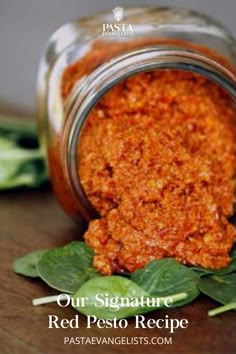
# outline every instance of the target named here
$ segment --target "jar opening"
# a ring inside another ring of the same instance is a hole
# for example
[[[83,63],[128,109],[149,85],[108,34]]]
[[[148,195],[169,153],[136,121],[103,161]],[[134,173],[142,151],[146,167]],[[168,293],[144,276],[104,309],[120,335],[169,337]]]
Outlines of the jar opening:
[[[234,98],[236,97],[235,87],[233,81],[235,79],[234,74],[229,71],[213,60],[194,52],[185,49],[152,47],[144,50],[140,50],[121,56],[97,69],[88,79],[91,85],[88,84],[76,90],[72,95],[72,101],[74,104],[70,109],[70,114],[67,120],[66,130],[67,134],[64,135],[64,144],[66,144],[66,154],[63,159],[67,173],[73,189],[78,197],[81,205],[81,211],[88,219],[98,217],[98,213],[88,198],[80,179],[78,172],[80,163],[78,155],[78,147],[88,118],[99,104],[99,102],[103,100],[122,83],[131,81],[141,75],[145,76],[155,72],[160,75],[163,73],[170,73],[170,83],[174,78],[173,74],[178,72],[186,75],[201,76],[203,81],[209,80],[225,90],[225,91]],[[118,112],[123,104],[122,102],[122,92],[117,97],[113,105]],[[108,164],[103,172],[107,174],[111,173],[111,166]],[[141,95],[145,96],[146,92],[145,86]],[[156,106],[161,104],[156,100]],[[114,199],[111,204],[117,203]],[[101,110],[100,115],[105,114]],[[167,98],[170,94],[166,93]],[[107,197],[109,200],[109,191]],[[107,204],[110,204],[108,199]],[[130,101],[132,104],[132,97]]]

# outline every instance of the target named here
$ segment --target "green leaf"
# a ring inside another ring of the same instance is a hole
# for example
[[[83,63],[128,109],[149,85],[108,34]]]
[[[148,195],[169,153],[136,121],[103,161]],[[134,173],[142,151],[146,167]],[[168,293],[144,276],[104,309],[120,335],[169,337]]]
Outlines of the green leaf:
[[[40,276],[49,286],[62,292],[73,293],[83,284],[89,279],[100,276],[100,274],[96,272],[92,265],[94,253],[84,242],[75,241],[63,247],[50,249],[43,254],[38,264],[37,269]]]
[[[236,310],[236,297],[234,297],[231,302],[230,302],[227,304],[216,308],[212,310],[208,311],[208,315],[211,317],[225,312],[228,311],[232,310]]]
[[[42,255],[47,251],[45,250],[40,250],[42,251],[38,251],[27,254],[27,255],[17,259],[14,263],[13,266],[14,271],[19,274],[30,277],[38,277],[39,275],[37,269],[37,264]]]
[[[192,267],[191,269],[197,274],[201,277],[207,275],[226,275],[232,273],[236,271],[236,258],[234,259],[233,259],[228,267],[220,269],[215,270],[213,269],[206,269],[199,267]]]
[[[235,244],[230,253],[230,255],[232,259],[236,259],[236,246]]]
[[[170,258],[165,259],[150,261],[144,268],[138,270],[132,274],[131,279],[135,282],[146,291],[152,295],[161,296],[166,296],[170,295],[174,293],[181,293],[183,292],[188,294],[187,298],[180,302],[176,303],[176,306],[181,306],[192,301],[199,295],[199,291],[197,285],[197,277],[193,271],[189,268],[181,264],[175,260]]]
[[[104,277],[94,278],[85,283],[73,296],[74,301],[72,303],[75,309],[85,315],[93,315],[100,319],[112,319],[116,318],[119,319],[129,317],[140,314],[143,314],[164,307],[164,298],[160,299],[159,306],[154,306],[147,305],[147,300],[152,298],[149,294],[134,282],[124,277],[118,276],[106,276]],[[186,297],[186,294],[181,293],[170,296],[174,303],[181,300]],[[85,306],[76,306],[76,300],[82,298],[86,298]]]
[[[38,146],[35,122],[25,120],[8,118],[6,117],[0,117],[0,190],[10,189],[23,186],[32,187],[36,187],[48,180],[48,176],[44,160],[44,154],[42,150],[37,147]],[[21,144],[25,141],[30,142],[30,144]]]
[[[231,252],[230,254],[231,258],[231,262],[227,267],[220,269],[210,269],[199,267],[191,267],[191,268],[197,275],[201,277],[207,275],[226,275],[232,273],[236,271],[236,247],[234,247]]]
[[[37,125],[34,119],[28,119],[19,117],[15,117],[1,114],[0,117],[0,132],[9,134],[10,133],[18,134],[20,136],[26,137],[37,138]]]
[[[223,304],[227,304],[231,302],[235,298],[236,292],[236,273],[231,274],[218,276],[214,275],[209,277],[205,277],[198,280],[198,286],[201,292],[213,299]]]
[[[30,161],[26,162],[26,161],[17,162],[12,160],[5,163],[1,160],[1,153],[0,156],[0,190],[4,190],[23,186],[30,187],[36,187],[40,185],[48,180],[48,176],[45,167],[44,162],[39,160],[39,161],[33,160],[35,161]]]
[[[211,273],[212,275],[211,270],[206,269],[199,267],[195,266],[197,267],[190,267],[191,270],[195,272],[194,273],[199,277],[202,277],[207,275],[211,275]]]

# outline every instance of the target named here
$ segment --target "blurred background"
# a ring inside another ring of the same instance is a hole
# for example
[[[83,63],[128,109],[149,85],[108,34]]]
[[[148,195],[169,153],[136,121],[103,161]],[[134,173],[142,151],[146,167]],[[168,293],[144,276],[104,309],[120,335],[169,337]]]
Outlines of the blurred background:
[[[110,10],[116,6],[123,6],[145,4],[151,4],[163,6],[171,5],[192,8],[205,12],[215,17],[227,26],[236,37],[236,23],[235,19],[236,9],[236,0],[171,0],[173,1],[157,0],[148,1],[142,0],[72,0],[0,0],[0,112],[8,111],[12,113],[23,112],[28,115],[34,113],[35,105],[35,84],[39,59],[45,44],[52,33],[63,24],[70,21],[75,18],[85,16],[106,9]]]

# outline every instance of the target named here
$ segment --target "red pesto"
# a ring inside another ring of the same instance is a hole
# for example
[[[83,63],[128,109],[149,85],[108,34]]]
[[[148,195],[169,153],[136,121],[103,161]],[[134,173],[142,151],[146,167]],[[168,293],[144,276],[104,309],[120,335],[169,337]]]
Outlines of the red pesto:
[[[78,153],[80,160],[78,171],[82,185],[90,201],[100,214],[102,218],[90,222],[88,230],[85,234],[85,242],[95,250],[94,266],[105,275],[120,271],[134,271],[154,259],[173,257],[185,264],[214,268],[226,267],[230,261],[229,253],[235,240],[236,230],[227,218],[233,214],[235,170],[235,125],[236,113],[230,97],[217,85],[205,78],[193,73],[176,70],[156,70],[135,75],[112,88],[100,101],[90,114],[78,147]],[[65,99],[78,79],[108,59],[108,55],[122,53],[121,45],[110,47],[109,54],[105,54],[104,46],[100,45],[65,71],[62,83],[62,94]],[[65,192],[63,204],[76,209],[76,200],[69,198],[67,202]],[[131,43],[123,45],[123,51],[141,46],[136,42],[132,48]],[[57,176],[56,190],[62,181]],[[53,159],[55,175],[59,171]],[[201,47],[201,51],[206,53],[211,51]]]

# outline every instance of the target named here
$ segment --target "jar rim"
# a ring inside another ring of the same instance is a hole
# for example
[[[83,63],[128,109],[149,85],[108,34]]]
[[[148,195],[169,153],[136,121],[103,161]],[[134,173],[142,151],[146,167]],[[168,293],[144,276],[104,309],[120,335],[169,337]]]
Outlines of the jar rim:
[[[78,169],[79,157],[77,153],[78,144],[85,124],[90,112],[102,97],[112,88],[120,82],[136,74],[143,72],[162,69],[169,69],[189,71],[199,74],[206,77],[225,89],[232,97],[236,102],[236,74],[225,67],[215,60],[189,48],[169,46],[159,46],[157,45],[135,50],[117,57],[102,65],[87,77],[83,82],[75,86],[70,95],[67,103],[65,125],[64,133],[62,138],[61,151],[61,156],[63,168],[68,179],[69,186],[78,199],[79,208],[82,216],[88,220],[100,217],[88,199],[80,181]]]

